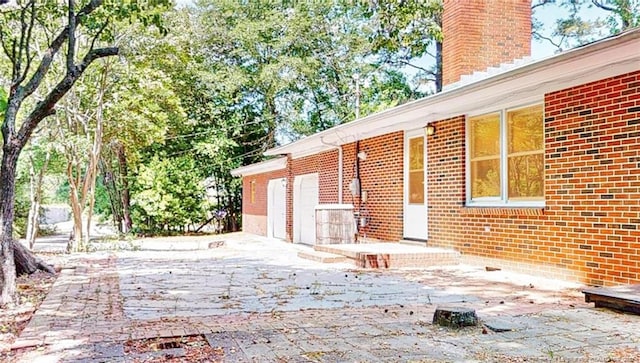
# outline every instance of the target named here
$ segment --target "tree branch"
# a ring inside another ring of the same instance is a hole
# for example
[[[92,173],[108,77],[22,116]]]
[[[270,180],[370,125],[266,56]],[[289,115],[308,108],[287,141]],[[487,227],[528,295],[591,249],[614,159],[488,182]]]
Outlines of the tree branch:
[[[76,43],[75,32],[77,25],[77,20],[74,13],[75,9],[75,0],[68,0],[68,17],[69,21],[68,30],[68,37],[67,35],[68,43],[66,60],[67,72],[74,68],[75,56],[75,49]]]
[[[31,14],[30,21],[28,27],[26,31],[27,32],[25,41],[24,45],[20,47],[24,49],[26,60],[26,64],[24,68],[21,76],[19,76],[19,81],[13,83],[16,84],[22,83],[27,76],[29,68],[30,69],[33,58],[30,51],[31,46],[30,46],[32,35],[33,28],[35,23],[36,16],[35,15],[36,10],[35,7],[35,1],[30,2],[31,8]]]
[[[434,72],[427,69],[413,64],[407,61],[401,60],[395,60],[394,63],[399,64],[405,65],[424,72],[428,74],[435,75],[435,73]]]
[[[39,122],[46,117],[55,113],[54,106],[71,88],[83,73],[90,65],[94,61],[100,58],[118,55],[119,51],[118,47],[110,47],[106,48],[101,48],[92,50],[86,54],[81,63],[76,66],[72,66],[72,69],[67,72],[65,76],[43,100],[37,103],[33,111],[28,116],[18,132],[17,139],[20,146],[24,146]]]
[[[533,10],[538,7],[546,5],[551,3],[555,3],[555,0],[540,0],[539,2],[531,6],[531,10]]]
[[[13,68],[14,60],[12,56],[12,53],[8,47],[8,46],[7,42],[4,37],[4,34],[1,30],[0,33],[0,43],[2,44],[2,48],[4,52],[7,56],[11,62],[12,66],[12,70]]]
[[[615,12],[616,9],[608,6],[601,2],[602,1],[592,0],[592,3],[597,7],[607,11],[614,12]]]
[[[531,33],[534,35],[534,36],[547,41],[552,45],[556,47],[557,49],[561,51],[563,49],[562,48],[561,44],[564,39],[564,36],[559,43],[553,42],[555,41],[551,38],[543,35],[539,32],[535,31]]]
[[[16,40],[14,38],[13,50],[13,54],[15,58],[14,67],[11,81],[12,85],[19,84],[22,80],[20,79],[21,75],[22,61],[22,55],[24,48],[24,43],[26,34],[26,15],[29,4],[21,8],[20,15],[20,36],[16,46]]]
[[[92,0],[86,5],[74,16],[73,20],[69,18],[69,25],[63,29],[53,41],[45,53],[36,71],[32,76],[25,87],[24,92],[20,101],[32,94],[37,88],[48,71],[54,57],[60,49],[62,45],[67,39],[69,35],[74,33],[77,26],[82,17],[91,13],[102,4],[103,0]],[[69,26],[73,24],[73,29]]]
[[[53,41],[47,50],[45,51],[41,61],[37,69],[25,86],[22,100],[32,94],[37,88],[48,71],[53,59],[68,36],[67,28],[64,28]]]

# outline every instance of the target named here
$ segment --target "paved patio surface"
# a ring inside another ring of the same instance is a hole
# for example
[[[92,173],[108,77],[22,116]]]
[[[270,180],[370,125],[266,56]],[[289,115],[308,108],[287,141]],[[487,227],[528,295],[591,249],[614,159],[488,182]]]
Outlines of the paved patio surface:
[[[14,345],[14,349],[27,348],[21,362],[134,362],[166,358],[169,353],[179,361],[189,361],[178,348],[143,355],[125,352],[125,343],[150,338],[200,335],[221,354],[216,361],[235,362],[455,362],[562,361],[588,362],[623,361],[620,356],[635,357],[640,346],[640,317],[597,309],[585,303],[579,285],[502,271],[487,272],[483,268],[465,265],[424,269],[358,270],[349,264],[323,264],[297,258],[297,252],[303,247],[245,234],[161,239],[132,243],[137,251],[101,252],[73,256],[59,277],[49,295]],[[485,326],[454,330],[434,326],[431,322],[436,307],[450,305],[474,308]]]

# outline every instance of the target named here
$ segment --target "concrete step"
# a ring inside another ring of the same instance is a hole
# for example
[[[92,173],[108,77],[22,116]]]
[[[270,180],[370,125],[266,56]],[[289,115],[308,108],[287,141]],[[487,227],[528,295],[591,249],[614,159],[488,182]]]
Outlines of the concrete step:
[[[421,247],[427,247],[427,242],[425,241],[407,240],[404,239],[399,241],[399,244],[404,245],[414,246]]]
[[[460,264],[461,254],[453,249],[438,248],[414,245],[410,245],[397,243],[363,243],[361,244],[347,244],[317,245],[313,247],[317,252],[321,252],[345,256],[355,263],[357,267],[366,268],[386,268],[409,267],[417,268],[433,266],[452,265]]]
[[[309,260],[318,262],[327,263],[334,263],[353,262],[353,260],[345,256],[326,252],[309,250],[309,251],[298,251],[298,257]]]
[[[353,260],[358,259],[359,249],[346,249],[344,246],[346,245],[336,244],[329,244],[325,245],[317,245],[313,247],[316,252],[320,252],[332,254],[344,256]],[[352,244],[348,246],[353,246]]]

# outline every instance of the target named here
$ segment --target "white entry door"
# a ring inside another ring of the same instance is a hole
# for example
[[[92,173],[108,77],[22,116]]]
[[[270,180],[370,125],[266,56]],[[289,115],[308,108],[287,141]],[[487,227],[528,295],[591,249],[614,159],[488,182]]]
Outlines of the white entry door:
[[[404,224],[404,238],[416,240],[427,240],[427,219],[426,180],[426,148],[423,128],[415,131],[405,132],[404,163]]]
[[[267,236],[273,238],[286,239],[286,178],[271,179],[268,184],[267,207]]]
[[[319,202],[319,177],[317,173],[309,174],[297,176],[294,179],[293,212],[293,224],[294,242],[314,245],[316,241],[315,207]]]

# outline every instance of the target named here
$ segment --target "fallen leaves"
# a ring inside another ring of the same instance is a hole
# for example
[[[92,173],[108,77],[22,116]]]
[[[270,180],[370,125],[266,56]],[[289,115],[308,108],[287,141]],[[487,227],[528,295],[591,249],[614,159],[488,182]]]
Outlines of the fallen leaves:
[[[225,355],[224,348],[220,347],[211,347],[202,335],[192,335],[188,336],[155,338],[148,339],[130,340],[124,343],[124,351],[127,357],[132,361],[138,363],[150,363],[195,362],[223,362]]]
[[[12,353],[10,349],[13,343],[27,325],[34,313],[46,297],[52,286],[57,276],[40,271],[33,274],[21,276],[17,278],[17,303],[15,307],[0,309],[0,361],[11,361]]]

